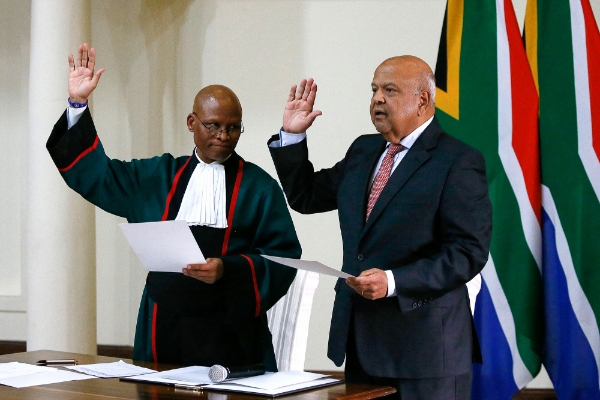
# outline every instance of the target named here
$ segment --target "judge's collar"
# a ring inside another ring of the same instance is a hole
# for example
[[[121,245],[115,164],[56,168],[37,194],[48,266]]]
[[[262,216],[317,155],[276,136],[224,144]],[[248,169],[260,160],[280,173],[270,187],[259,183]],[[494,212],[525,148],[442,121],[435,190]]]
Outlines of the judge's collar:
[[[200,163],[209,165],[212,164],[223,164],[232,156],[233,152],[223,160],[216,160],[210,163],[205,163],[198,155],[197,151],[197,147],[195,147],[193,152],[196,158],[199,162]]]

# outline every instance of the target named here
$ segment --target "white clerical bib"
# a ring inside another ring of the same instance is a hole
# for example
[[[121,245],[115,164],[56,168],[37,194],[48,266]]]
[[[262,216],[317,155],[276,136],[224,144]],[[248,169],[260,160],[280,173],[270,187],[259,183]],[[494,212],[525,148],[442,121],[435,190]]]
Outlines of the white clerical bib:
[[[225,167],[216,161],[208,165],[198,158],[199,162],[194,170],[186,188],[183,198],[176,220],[184,220],[190,225],[201,225],[218,228],[227,228],[226,203],[225,172]]]

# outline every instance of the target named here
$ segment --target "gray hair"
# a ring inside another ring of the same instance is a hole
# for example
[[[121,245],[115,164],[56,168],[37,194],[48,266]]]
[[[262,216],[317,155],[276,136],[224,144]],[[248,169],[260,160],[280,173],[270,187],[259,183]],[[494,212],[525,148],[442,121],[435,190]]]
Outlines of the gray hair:
[[[417,79],[417,86],[415,90],[415,94],[419,94],[423,91],[427,91],[430,95],[431,105],[435,106],[436,88],[435,75],[430,71],[423,71]]]

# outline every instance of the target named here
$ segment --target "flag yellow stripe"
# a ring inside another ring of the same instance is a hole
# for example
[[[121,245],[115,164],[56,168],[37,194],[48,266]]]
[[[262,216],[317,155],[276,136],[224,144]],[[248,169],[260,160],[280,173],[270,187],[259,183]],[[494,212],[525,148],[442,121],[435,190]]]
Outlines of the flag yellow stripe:
[[[526,42],[526,51],[538,95],[539,95],[538,68],[538,27],[537,4],[537,0],[528,0],[526,7],[525,22],[524,26]]]
[[[449,115],[458,120],[459,118],[459,101],[460,61],[464,8],[464,0],[448,0],[447,31],[447,91],[436,89],[436,106]]]

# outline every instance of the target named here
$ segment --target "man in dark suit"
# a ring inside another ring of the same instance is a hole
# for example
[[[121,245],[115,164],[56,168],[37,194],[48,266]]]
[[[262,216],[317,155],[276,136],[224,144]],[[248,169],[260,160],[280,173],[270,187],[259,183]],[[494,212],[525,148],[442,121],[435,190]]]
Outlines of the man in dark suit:
[[[491,206],[488,195],[484,159],[478,151],[443,132],[435,117],[435,80],[431,69],[424,61],[412,56],[401,56],[386,60],[376,69],[372,83],[371,119],[379,134],[362,135],[354,141],[343,159],[331,168],[315,172],[309,160],[305,132],[321,112],[313,109],[317,88],[312,79],[292,86],[284,112],[282,132],[269,140],[270,151],[290,206],[299,213],[315,213],[338,209],[344,252],[342,270],[357,277],[338,281],[330,331],[328,356],[339,367],[346,357],[345,376],[348,381],[392,385],[398,389],[397,399],[470,399],[472,361],[480,359],[479,346],[472,322],[466,283],[479,273],[487,261],[491,232]]]

